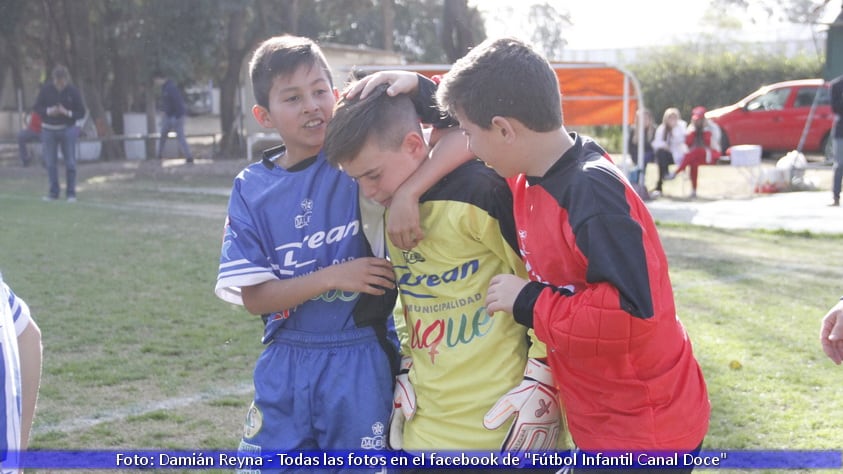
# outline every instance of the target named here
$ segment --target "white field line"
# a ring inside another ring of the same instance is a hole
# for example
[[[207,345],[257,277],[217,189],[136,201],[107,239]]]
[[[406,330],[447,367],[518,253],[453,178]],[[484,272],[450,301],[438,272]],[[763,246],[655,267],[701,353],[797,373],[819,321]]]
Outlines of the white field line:
[[[37,422],[33,428],[33,435],[39,435],[52,432],[67,433],[87,429],[100,424],[125,420],[130,417],[140,416],[162,410],[172,410],[199,403],[205,403],[233,396],[242,396],[253,392],[253,384],[248,384],[228,387],[209,393],[195,393],[191,395],[155,401],[146,404],[129,406],[103,413],[99,413],[94,417],[82,417],[66,420],[53,424],[41,424]],[[186,205],[179,207],[172,205],[159,205],[148,202],[138,203],[111,203],[99,201],[87,201],[81,200],[73,205],[78,205],[112,210],[150,212],[156,214],[186,215],[207,218],[223,219],[225,215],[225,208],[221,207],[219,211],[213,211],[195,206]],[[3,199],[26,199],[20,196],[0,194]],[[165,192],[186,192],[176,188],[172,189],[161,189]],[[222,194],[216,192],[212,193],[202,189],[199,194]]]
[[[147,212],[155,214],[166,214],[184,216],[192,216],[204,218],[214,218],[225,219],[226,205],[219,206],[219,210],[212,210],[210,205],[203,207],[197,205],[161,202],[160,204],[154,201],[140,201],[136,203],[126,202],[122,203],[118,203],[99,201],[85,201],[84,197],[77,202],[72,204],[74,206],[80,206],[122,211],[132,211]],[[31,200],[31,197],[4,194],[0,194],[0,199],[21,200]],[[56,202],[43,204],[48,205],[53,205],[57,206],[66,205],[71,205],[62,201],[61,199]]]
[[[253,385],[249,383],[235,386],[231,386],[211,392],[201,393],[155,401],[150,403],[128,406],[102,413],[97,413],[96,417],[83,417],[66,420],[52,424],[40,424],[36,421],[33,431],[34,436],[50,433],[67,433],[87,429],[103,423],[123,421],[131,417],[135,417],[163,410],[173,410],[200,403],[208,403],[228,397],[245,395],[253,392]]]

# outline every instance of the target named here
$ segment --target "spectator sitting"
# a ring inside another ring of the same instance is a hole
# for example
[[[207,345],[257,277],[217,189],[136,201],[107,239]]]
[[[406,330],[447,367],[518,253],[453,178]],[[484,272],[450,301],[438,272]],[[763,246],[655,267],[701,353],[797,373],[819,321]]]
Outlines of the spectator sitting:
[[[669,176],[669,165],[674,164],[681,164],[686,150],[685,141],[685,134],[687,125],[685,121],[681,119],[680,113],[677,108],[671,107],[664,111],[662,123],[657,127],[652,144],[659,170],[659,176],[652,195],[661,195],[663,180]]]
[[[718,126],[705,118],[706,108],[699,105],[692,110],[692,121],[688,128],[685,140],[688,150],[678,168],[667,177],[672,179],[689,166],[692,189],[690,197],[695,198],[697,194],[698,174],[698,169],[700,165],[716,164],[721,155],[720,144],[720,130]]]
[[[20,130],[17,135],[17,140],[19,151],[19,156],[22,166],[27,167],[31,160],[27,146],[30,143],[35,143],[40,141],[41,133],[41,116],[36,112],[32,110],[28,122],[27,127]]]

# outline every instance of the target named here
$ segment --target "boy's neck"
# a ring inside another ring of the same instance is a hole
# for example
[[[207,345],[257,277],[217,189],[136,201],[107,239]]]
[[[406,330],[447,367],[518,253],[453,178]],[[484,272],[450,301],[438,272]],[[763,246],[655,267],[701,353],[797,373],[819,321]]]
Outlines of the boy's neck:
[[[525,148],[525,154],[526,156],[524,173],[529,176],[541,177],[545,175],[550,168],[574,145],[574,141],[563,126],[559,130],[548,132],[532,132],[527,142],[529,146]]]
[[[292,150],[288,147],[285,153],[275,161],[276,165],[287,170],[289,170],[299,164],[308,159],[312,158],[318,154],[320,150],[318,149],[298,149]]]

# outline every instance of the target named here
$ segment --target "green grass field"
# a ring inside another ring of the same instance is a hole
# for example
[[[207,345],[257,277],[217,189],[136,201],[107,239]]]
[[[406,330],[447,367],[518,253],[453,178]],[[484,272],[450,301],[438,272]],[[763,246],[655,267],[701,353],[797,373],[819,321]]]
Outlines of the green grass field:
[[[3,228],[0,232],[0,269],[13,289],[28,302],[44,336],[44,371],[31,448],[43,450],[120,449],[228,450],[237,448],[244,414],[251,399],[251,372],[260,349],[261,322],[241,309],[220,301],[213,294],[228,191],[234,174],[245,162],[200,162],[190,167],[175,163],[127,162],[80,165],[79,203],[41,202],[47,179],[42,169],[0,166],[0,204]],[[704,450],[843,449],[843,367],[834,366],[822,352],[818,340],[819,320],[843,291],[843,238],[761,231],[730,231],[660,223],[659,230],[669,257],[679,315],[687,328],[706,377],[714,412]]]

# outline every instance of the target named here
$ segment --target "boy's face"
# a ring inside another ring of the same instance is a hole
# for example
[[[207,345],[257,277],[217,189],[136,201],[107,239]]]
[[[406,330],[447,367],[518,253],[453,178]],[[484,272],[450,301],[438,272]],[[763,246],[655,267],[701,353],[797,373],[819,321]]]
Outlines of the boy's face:
[[[456,114],[461,128],[468,139],[469,147],[474,155],[481,159],[490,166],[501,176],[506,178],[518,174],[520,171],[512,169],[512,161],[510,153],[506,151],[506,143],[502,138],[500,128],[493,123],[489,129],[484,129],[466,118],[464,113],[457,112]]]
[[[346,173],[357,181],[361,191],[366,197],[377,202],[385,207],[389,207],[393,196],[398,187],[419,167],[422,161],[417,157],[426,155],[419,153],[415,153],[410,149],[413,145],[406,139],[399,150],[385,150],[380,148],[376,141],[370,138],[355,158],[341,164],[342,168]],[[409,134],[411,141],[424,145],[423,138],[415,134]]]
[[[273,81],[269,94],[269,110],[257,105],[253,110],[255,117],[262,126],[275,129],[282,137],[290,155],[304,157],[316,155],[323,145],[327,123],[331,119],[336,99],[336,91],[332,88],[325,72],[318,64],[301,66],[292,73],[276,76]]]

